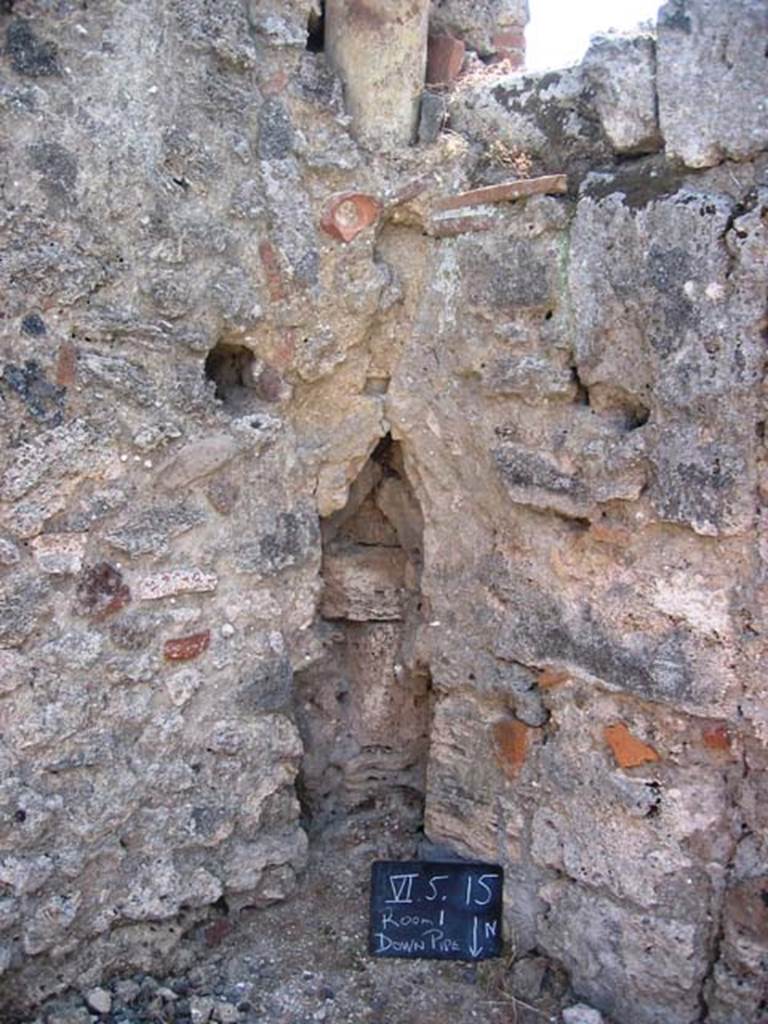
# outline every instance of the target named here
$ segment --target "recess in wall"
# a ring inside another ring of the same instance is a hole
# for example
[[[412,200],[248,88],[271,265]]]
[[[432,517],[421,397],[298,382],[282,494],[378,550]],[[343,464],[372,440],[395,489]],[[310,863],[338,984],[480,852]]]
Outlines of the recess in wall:
[[[238,407],[253,394],[253,373],[254,353],[244,346],[222,343],[218,343],[206,356],[204,370],[206,379],[215,383],[215,397],[227,407]]]
[[[319,14],[316,9],[311,9],[308,16],[306,50],[315,53],[319,53],[324,52],[325,38],[325,3],[321,0]]]

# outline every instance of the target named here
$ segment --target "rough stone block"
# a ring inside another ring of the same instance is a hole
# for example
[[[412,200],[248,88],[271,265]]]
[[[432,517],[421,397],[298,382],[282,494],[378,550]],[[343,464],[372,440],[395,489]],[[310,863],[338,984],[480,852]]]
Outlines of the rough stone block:
[[[259,111],[258,120],[258,129],[257,152],[260,159],[265,161],[278,160],[283,160],[291,155],[294,143],[294,132],[289,113],[283,101],[276,97],[269,97]]]
[[[211,480],[206,490],[206,496],[213,507],[220,515],[230,515],[235,507],[240,494],[240,490],[236,483],[222,475]]]
[[[563,1024],[603,1024],[604,1019],[601,1013],[597,1010],[582,1003],[570,1006],[563,1010]]]
[[[272,712],[283,711],[291,705],[293,685],[293,672],[290,662],[286,656],[265,658],[256,663],[241,680],[237,698],[238,702],[243,709],[250,712]]]
[[[204,511],[190,504],[178,503],[176,504],[159,504],[148,507],[140,511],[113,528],[106,535],[106,540],[114,547],[132,556],[163,553],[167,550],[171,540],[205,521]]]
[[[611,689],[617,689],[643,697],[673,703],[684,703],[710,709],[719,706],[728,678],[725,668],[713,661],[707,671],[701,671],[709,655],[685,630],[664,627],[658,634],[628,629],[615,632],[595,606],[583,605],[580,611],[566,608],[551,596],[530,583],[524,583],[512,571],[501,585],[510,609],[495,639],[495,652],[500,659],[531,665],[558,663],[559,669],[586,673]]]
[[[77,582],[74,607],[75,613],[95,620],[102,619],[118,611],[131,601],[131,592],[120,571],[109,562],[100,562],[84,568]]]
[[[8,584],[0,595],[0,647],[14,647],[22,645],[50,610],[49,599],[50,590],[45,580],[33,575],[25,575],[16,578]]]
[[[0,695],[11,693],[15,689],[20,686],[24,679],[25,662],[19,654],[10,650],[0,650]]]
[[[521,159],[522,176],[567,174],[571,185],[581,180],[586,172],[603,162],[610,164],[613,152],[596,111],[591,89],[581,68],[577,67],[530,76],[511,73],[489,81],[467,77],[462,82],[462,88],[452,90],[447,94],[451,129],[466,135],[491,154],[497,152]]]
[[[0,566],[7,568],[18,563],[20,559],[20,555],[17,546],[10,541],[4,538],[0,538]]]
[[[587,484],[577,476],[561,470],[553,460],[514,444],[506,443],[493,450],[492,454],[500,475],[514,500],[521,503],[574,515],[585,514],[592,502]]]
[[[23,949],[29,955],[35,955],[49,949],[62,940],[77,918],[82,900],[81,894],[75,890],[64,894],[52,896],[41,903],[34,912],[29,915],[24,924],[23,933]]]
[[[499,35],[505,36],[509,33],[520,35],[528,19],[528,9],[527,0],[495,0],[491,3],[480,4],[473,0],[443,0],[432,4],[430,24],[433,30],[451,33],[464,40],[469,47],[485,57],[491,56],[498,51],[493,39]]]
[[[666,443],[658,445],[653,455],[654,475],[650,495],[659,516],[669,521],[689,525],[698,533],[709,536],[740,532],[747,527],[752,515],[751,503],[745,483],[755,477],[753,439],[738,420],[730,423],[723,418],[716,438],[710,438],[705,425],[679,422],[676,432],[666,435]]]
[[[275,517],[273,528],[255,540],[245,540],[238,544],[235,552],[238,572],[271,575],[292,567],[296,567],[309,563],[314,555],[319,555],[319,531],[317,515],[306,507],[299,506],[292,510],[279,512]]]
[[[140,600],[157,600],[184,593],[209,593],[215,591],[218,583],[218,578],[215,574],[207,573],[199,568],[172,570],[143,577],[139,579],[134,588],[135,596]]]
[[[765,41],[768,34],[768,9],[762,0],[669,0],[658,12],[658,88],[660,124],[669,157],[695,168],[712,166],[726,159],[745,160],[768,147],[768,68],[765,56]]]
[[[499,788],[501,779],[508,778],[493,753],[493,730],[499,719],[499,705],[494,699],[486,702],[472,695],[442,698],[435,706],[430,735],[430,759],[425,817],[425,832],[431,841],[452,847],[464,855],[492,859],[497,856],[499,828],[503,830],[505,847],[511,860],[516,860],[519,854],[523,818],[519,809],[501,795]],[[523,726],[526,737],[533,731]]]
[[[498,316],[520,308],[548,308],[554,299],[554,283],[551,276],[552,268],[540,247],[526,241],[512,239],[501,247],[495,245],[488,247],[481,244],[465,247],[460,255],[465,285],[465,297],[470,302]]]
[[[402,625],[392,622],[375,622],[349,627],[346,663],[351,677],[360,681],[350,694],[350,728],[361,746],[395,746],[405,765],[419,761],[419,749],[426,742],[424,710],[424,679],[399,661],[402,639]]]
[[[599,200],[580,203],[571,236],[570,289],[578,328],[574,336],[580,378],[589,391],[598,384],[623,391],[629,401],[652,408],[649,425],[642,429],[648,443],[646,454],[653,468],[648,484],[649,495],[660,518],[688,525],[700,534],[714,536],[740,533],[748,528],[753,516],[752,484],[756,477],[754,436],[750,423],[760,346],[756,329],[761,301],[749,282],[752,256],[746,256],[737,274],[743,282],[736,293],[727,284],[735,268],[728,269],[728,251],[718,241],[727,232],[733,210],[729,199],[720,192],[678,189],[670,196],[653,202],[653,195],[635,197],[619,189]],[[732,317],[743,326],[731,333],[732,344],[722,345],[713,331],[718,318]],[[608,252],[603,244],[606,234],[623,240]],[[719,429],[714,436],[709,426],[717,420]],[[732,404],[738,394],[739,413]]]
[[[53,575],[60,575],[77,574],[82,567],[88,536],[87,534],[44,534],[31,540],[31,545],[36,562],[42,572]]]
[[[542,933],[548,953],[559,958],[570,973],[574,990],[616,1020],[642,1024],[656,1024],[673,1019],[680,1024],[696,1024],[700,1019],[699,988],[707,969],[707,946],[708,930],[700,925],[663,916],[654,916],[628,905],[621,905],[568,881],[545,886],[541,894],[549,906],[542,920]],[[635,980],[643,977],[641,998]]]
[[[14,452],[14,458],[8,462],[0,486],[5,500],[18,499],[43,482],[59,478],[66,473],[84,469],[86,458],[91,465],[103,461],[94,455],[94,437],[88,425],[80,419],[65,426],[55,427],[20,445]]]
[[[343,619],[356,621],[395,620],[402,618],[403,609],[406,556],[400,549],[358,547],[326,555],[323,564],[324,589],[321,604],[321,614],[328,619]]]
[[[33,23],[21,18],[16,18],[9,22],[6,31],[6,48],[12,68],[17,74],[34,78],[43,78],[60,74],[61,70],[56,43],[39,37],[33,29]]]
[[[528,404],[550,400],[573,401],[577,392],[577,387],[572,370],[537,356],[529,355],[520,356],[503,356],[495,360],[488,369],[485,379],[488,390],[493,394],[517,396]]]
[[[238,451],[237,441],[229,435],[222,434],[203,438],[184,446],[162,465],[157,473],[157,483],[163,490],[171,491],[186,487],[193,482],[214,472],[232,459]]]
[[[422,96],[421,100],[418,135],[419,141],[422,145],[430,145],[435,143],[439,137],[446,120],[445,99],[437,93],[425,91]]]
[[[86,1001],[92,1010],[101,1015],[109,1014],[112,1007],[112,997],[109,990],[99,987],[87,991],[86,996]]]
[[[302,48],[306,45],[307,29],[307,11],[313,6],[292,0],[277,5],[264,3],[259,0],[248,0],[246,6],[249,25],[271,45],[279,47],[298,47]]]
[[[606,35],[593,39],[582,65],[595,91],[595,103],[608,139],[616,152],[624,154],[637,154],[657,151],[661,146],[656,107],[656,69],[655,40],[649,36]]]

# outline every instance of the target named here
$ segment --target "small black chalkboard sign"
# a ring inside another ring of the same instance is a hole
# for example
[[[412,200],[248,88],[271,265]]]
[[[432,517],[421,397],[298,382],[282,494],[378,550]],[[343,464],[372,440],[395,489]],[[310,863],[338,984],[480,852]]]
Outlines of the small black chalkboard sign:
[[[369,950],[372,955],[384,957],[449,959],[474,961],[500,956],[502,943],[503,868],[494,864],[459,862],[409,862],[377,861],[372,866],[370,912]]]

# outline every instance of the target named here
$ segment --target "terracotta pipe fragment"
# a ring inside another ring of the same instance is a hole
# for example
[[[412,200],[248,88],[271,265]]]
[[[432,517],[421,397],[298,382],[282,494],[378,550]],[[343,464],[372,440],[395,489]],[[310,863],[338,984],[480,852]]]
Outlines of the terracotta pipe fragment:
[[[442,211],[505,201],[509,201],[537,194],[564,194],[567,190],[567,179],[565,174],[558,174],[505,182],[485,187],[465,191],[454,195],[440,197],[434,201],[434,210]]]
[[[352,241],[359,233],[378,220],[381,212],[381,205],[375,197],[360,192],[343,192],[331,196],[326,200],[321,217],[321,227],[330,236],[345,243]]]
[[[420,99],[425,81],[429,0],[326,0],[325,17],[325,45],[328,58],[343,80],[347,108],[352,117],[355,135],[362,143],[371,147],[389,149],[411,144],[414,140],[418,122]]]

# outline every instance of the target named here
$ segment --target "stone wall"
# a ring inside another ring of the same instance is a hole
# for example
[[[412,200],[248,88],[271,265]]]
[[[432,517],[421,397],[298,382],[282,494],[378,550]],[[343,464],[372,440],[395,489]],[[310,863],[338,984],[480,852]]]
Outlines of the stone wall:
[[[433,36],[448,35],[463,42],[466,47],[486,60],[506,59],[516,68],[523,66],[525,56],[525,39],[524,32],[529,16],[527,0],[487,0],[479,4],[471,0],[432,0],[430,25]]]
[[[532,78],[495,70],[459,78],[420,144],[381,156],[356,141],[338,77],[306,34],[318,12],[309,0],[115,0],[97,5],[20,0],[2,5],[0,75],[2,217],[0,377],[0,964],[4,1010],[156,959],[223,896],[231,906],[261,906],[294,892],[308,848],[295,785],[303,756],[308,780],[326,778],[334,744],[378,747],[382,728],[399,737],[381,779],[424,800],[424,827],[431,842],[505,864],[509,934],[519,956],[542,951],[567,967],[576,991],[624,1024],[757,1024],[766,1014],[768,852],[765,649],[765,410],[768,16],[760,0],[671,0],[660,12],[657,36],[598,39],[581,67]],[[446,211],[440,197],[517,176],[568,173],[568,194]],[[338,725],[303,717],[297,698],[325,706],[338,630],[358,673],[381,668]],[[399,448],[389,503],[381,490],[381,440],[389,435]],[[432,9],[433,30],[451,31],[467,5],[445,3]],[[377,586],[397,592],[398,620],[365,603]],[[330,803],[348,810],[361,794],[353,771]],[[380,567],[344,568],[361,543]],[[480,35],[499,5],[472,5]],[[376,650],[404,643],[407,657],[388,663]],[[415,723],[396,704],[402,698],[429,712]]]

